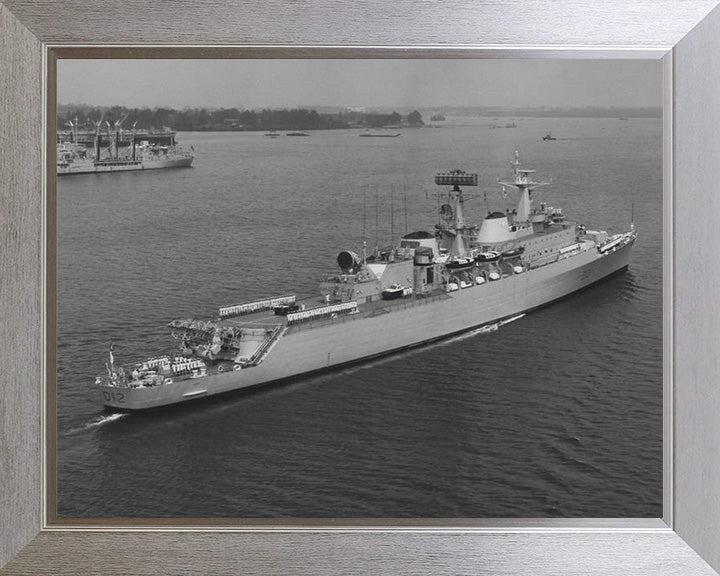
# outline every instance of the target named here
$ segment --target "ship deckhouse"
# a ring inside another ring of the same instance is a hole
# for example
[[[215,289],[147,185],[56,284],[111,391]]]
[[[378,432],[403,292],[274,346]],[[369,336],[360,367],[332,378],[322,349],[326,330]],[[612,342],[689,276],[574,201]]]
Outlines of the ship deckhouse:
[[[432,252],[432,257],[438,257],[440,253],[436,236],[426,231],[416,231],[403,236],[400,241],[399,250],[405,250],[412,249],[413,255],[418,252],[425,253]]]
[[[531,176],[536,170],[520,169],[519,154],[516,150],[514,160],[511,164],[514,170],[512,182],[500,182],[504,191],[506,186],[516,188],[519,192],[519,199],[516,209],[511,212],[492,212],[484,219],[476,241],[481,245],[490,245],[519,240],[541,230],[550,219],[546,207],[542,205],[540,211],[532,208],[532,193],[536,188],[547,185],[549,183],[533,181]]]

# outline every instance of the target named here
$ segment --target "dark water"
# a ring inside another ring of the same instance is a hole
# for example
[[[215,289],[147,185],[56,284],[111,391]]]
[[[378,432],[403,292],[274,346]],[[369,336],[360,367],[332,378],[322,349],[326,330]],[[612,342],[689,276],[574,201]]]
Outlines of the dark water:
[[[267,138],[259,133],[182,133],[181,142],[196,149],[194,169],[69,177],[58,183],[58,401],[59,405],[58,514],[62,517],[657,517],[662,515],[662,268],[661,121],[657,119],[520,119],[515,129],[489,129],[492,119],[450,118],[443,129],[405,130],[399,139],[358,138],[354,131],[317,132],[306,138]],[[283,385],[148,414],[107,415],[90,383],[103,369],[111,336],[117,362],[131,362],[173,346],[165,325],[174,318],[212,316],[220,305],[291,291],[303,296],[315,293],[319,277],[333,268],[338,250],[385,243],[407,229],[429,229],[435,221],[434,173],[456,168],[479,172],[480,185],[466,206],[466,217],[477,222],[488,209],[506,206],[496,181],[508,175],[516,148],[526,168],[538,168],[537,179],[554,181],[535,195],[591,228],[619,231],[628,225],[633,202],[639,236],[628,271],[584,292],[526,316],[493,332],[466,336],[380,361]],[[558,141],[544,143],[540,137],[551,129]],[[390,224],[390,203],[395,205],[395,222]]]

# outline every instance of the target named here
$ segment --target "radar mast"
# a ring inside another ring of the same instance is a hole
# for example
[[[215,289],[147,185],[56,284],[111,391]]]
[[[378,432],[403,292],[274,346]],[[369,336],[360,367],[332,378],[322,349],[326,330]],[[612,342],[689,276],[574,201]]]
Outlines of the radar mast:
[[[498,182],[503,186],[509,186],[514,187],[519,190],[520,196],[517,207],[516,221],[520,222],[525,222],[529,221],[532,207],[532,191],[539,187],[550,184],[547,182],[536,182],[532,180],[531,174],[535,173],[535,170],[524,169],[520,169],[519,151],[515,151],[515,159],[510,163],[513,167],[513,175],[514,177],[512,182]]]
[[[437,173],[435,177],[435,184],[442,186],[451,185],[452,189],[448,192],[448,202],[441,205],[440,210],[440,222],[437,226],[441,247],[447,248],[451,254],[462,257],[468,255],[470,251],[469,242],[470,236],[476,231],[476,227],[466,224],[463,213],[464,197],[460,186],[477,186],[478,175],[474,173],[468,173],[462,170],[457,169],[449,172]]]

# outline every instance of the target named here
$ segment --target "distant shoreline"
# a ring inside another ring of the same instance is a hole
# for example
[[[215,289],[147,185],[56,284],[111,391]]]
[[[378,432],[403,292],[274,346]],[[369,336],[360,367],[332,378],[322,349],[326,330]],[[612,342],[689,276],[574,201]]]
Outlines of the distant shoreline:
[[[632,118],[662,118],[662,107],[629,108],[625,107],[605,107],[562,108],[552,107],[515,108],[483,107],[443,108],[384,111],[373,111],[323,107],[311,108],[245,110],[231,109],[189,108],[181,110],[160,107],[156,108],[97,107],[84,104],[58,105],[57,123],[58,133],[70,133],[74,127],[94,133],[99,124],[106,123],[99,131],[106,132],[111,128],[125,130],[171,130],[183,132],[228,132],[243,131],[252,132],[301,131],[400,128],[419,128],[427,125],[424,118],[444,118],[428,121],[431,126],[452,125],[452,118],[482,118],[515,120],[525,118],[616,118],[623,121]]]

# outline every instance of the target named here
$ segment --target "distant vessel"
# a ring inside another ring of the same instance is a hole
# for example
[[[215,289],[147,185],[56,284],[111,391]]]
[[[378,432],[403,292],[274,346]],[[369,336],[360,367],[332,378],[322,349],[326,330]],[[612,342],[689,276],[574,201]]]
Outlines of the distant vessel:
[[[387,138],[394,137],[399,137],[402,133],[396,133],[376,132],[372,132],[367,130],[364,132],[359,134],[360,137],[383,137]]]
[[[552,141],[557,139],[551,135],[551,133],[547,133],[546,135],[541,138],[545,141]]]
[[[275,138],[279,137],[280,134],[276,131],[274,130],[272,130],[264,134],[267,137]]]
[[[187,152],[177,145],[173,133],[170,137],[170,143],[166,145],[154,144],[147,141],[139,141],[133,134],[127,153],[121,156],[119,152],[121,136],[121,131],[120,127],[124,119],[114,123],[114,132],[110,134],[110,124],[106,121],[110,146],[103,158],[100,142],[100,127],[102,123],[102,118],[96,125],[95,149],[93,157],[87,156],[87,150],[82,146],[65,143],[58,145],[57,154],[57,176],[66,175],[132,171],[158,169],[187,167],[191,166],[194,159],[194,148]]]
[[[500,184],[515,188],[519,195],[515,210],[490,211],[479,226],[465,222],[463,186],[477,186],[478,175],[458,170],[436,174],[435,183],[443,188],[439,220],[433,232],[419,231],[404,235],[390,250],[377,250],[370,256],[343,249],[336,258],[340,272],[327,276],[320,286],[320,297],[300,301],[294,293],[220,307],[215,318],[173,320],[168,327],[180,347],[177,353],[152,357],[125,368],[116,366],[112,350],[105,371],[94,380],[103,402],[110,409],[132,411],[159,407],[287,379],[377,357],[478,328],[488,332],[533,310],[598,282],[627,267],[636,235],[632,222],[628,231],[612,235],[566,221],[559,208],[533,206],[532,191],[545,184],[531,180],[532,170],[521,170],[517,152],[512,180]]]
[[[295,132],[290,132],[286,133],[286,136],[303,137],[309,136],[310,135],[306,132],[298,131],[293,131]]]

